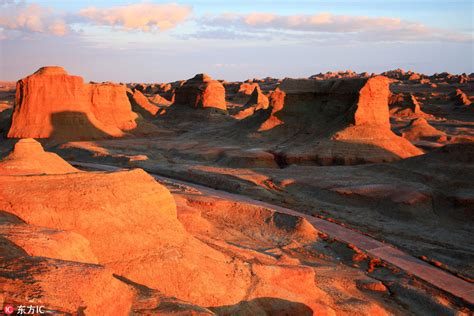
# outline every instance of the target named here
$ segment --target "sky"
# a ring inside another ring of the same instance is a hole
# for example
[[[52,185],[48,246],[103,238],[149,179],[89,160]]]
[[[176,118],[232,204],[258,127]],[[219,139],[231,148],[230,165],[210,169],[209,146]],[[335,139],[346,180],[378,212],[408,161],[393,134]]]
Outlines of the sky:
[[[337,0],[239,0],[164,1],[90,0],[0,0],[0,80],[18,80],[47,65],[63,66],[70,74],[83,76],[88,81],[143,82],[167,82],[190,78],[197,73],[206,73],[217,79],[234,80],[270,77],[307,77],[321,72],[347,70],[378,73],[398,68],[429,74],[446,71],[453,73],[474,72],[474,35],[473,24],[474,12],[472,0]]]

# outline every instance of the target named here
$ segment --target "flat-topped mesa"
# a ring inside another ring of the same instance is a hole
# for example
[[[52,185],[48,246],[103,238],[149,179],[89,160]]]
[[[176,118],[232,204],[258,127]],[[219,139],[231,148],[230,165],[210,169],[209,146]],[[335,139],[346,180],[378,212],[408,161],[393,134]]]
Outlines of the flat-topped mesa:
[[[286,111],[290,114],[296,114],[310,110],[316,113],[321,111],[320,115],[326,117],[327,121],[344,116],[347,123],[355,125],[379,125],[390,129],[388,106],[387,102],[389,94],[388,79],[382,76],[368,78],[363,78],[326,80],[290,79],[285,79],[278,88],[285,93],[285,107],[281,110]]]
[[[8,133],[8,138],[48,138],[73,139],[91,139],[123,136],[124,132],[136,127],[135,120],[137,116],[132,110],[126,94],[125,86],[114,84],[85,84],[82,77],[69,75],[62,67],[43,67],[33,74],[18,81],[17,84],[15,105],[10,129]]]
[[[279,90],[270,95],[271,107],[264,113],[266,119],[258,128],[264,135],[282,144],[277,152],[286,163],[350,164],[369,162],[386,162],[421,154],[422,152],[408,141],[394,134],[390,127],[388,102],[389,94],[389,79],[382,76],[375,77],[320,80],[302,79],[286,79],[279,85]],[[278,109],[273,108],[278,104]]]
[[[225,87],[218,81],[214,80],[209,76],[205,74],[197,74],[196,76],[188,80],[181,86],[176,89],[174,104],[183,105],[187,105],[193,108],[215,108],[223,110],[227,110],[225,98]]]
[[[17,142],[9,155],[0,161],[0,175],[22,175],[45,174],[62,174],[80,172],[56,154],[54,153],[45,152],[40,143],[33,139],[29,138],[30,139],[22,139]]]

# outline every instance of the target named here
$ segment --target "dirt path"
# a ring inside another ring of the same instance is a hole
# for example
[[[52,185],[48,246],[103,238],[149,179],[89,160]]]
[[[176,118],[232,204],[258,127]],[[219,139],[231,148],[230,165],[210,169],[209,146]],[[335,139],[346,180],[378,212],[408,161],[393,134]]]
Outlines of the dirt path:
[[[335,223],[286,208],[256,200],[240,195],[214,189],[203,186],[152,174],[157,179],[161,181],[177,184],[197,190],[207,195],[224,199],[247,203],[257,205],[271,209],[281,213],[302,217],[309,221],[315,228],[339,240],[353,245],[373,256],[381,259],[448,293],[464,300],[470,304],[474,304],[474,284],[468,282],[429,264],[406,253],[388,244],[376,240],[370,237]],[[71,164],[76,166],[106,171],[115,171],[123,168],[100,164],[75,162],[70,161]]]

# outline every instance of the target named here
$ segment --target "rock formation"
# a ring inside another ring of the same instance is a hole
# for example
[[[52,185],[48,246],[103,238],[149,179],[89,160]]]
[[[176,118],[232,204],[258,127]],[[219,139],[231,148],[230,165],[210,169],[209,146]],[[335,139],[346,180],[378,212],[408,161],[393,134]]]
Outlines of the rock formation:
[[[253,114],[255,111],[263,109],[267,109],[269,105],[269,100],[261,91],[258,87],[255,87],[246,104],[242,106],[239,110],[239,111],[234,117],[241,119],[249,116]]]
[[[193,87],[188,82],[137,85],[144,93],[127,89],[133,108],[142,115],[134,120],[121,86],[109,84],[85,84],[59,68],[45,68],[24,81],[19,93],[23,100],[15,110],[25,122],[50,122],[21,112],[21,105],[56,116],[56,108],[77,106],[87,119],[122,134],[132,127],[134,136],[144,123],[156,128],[158,136],[97,141],[66,142],[53,148],[67,159],[143,167],[152,172],[220,189],[216,191],[171,179],[155,178],[140,169],[114,172],[88,172],[77,170],[57,155],[46,152],[34,139],[20,139],[8,155],[5,151],[14,140],[2,142],[0,151],[0,213],[0,303],[45,305],[48,314],[97,315],[149,315],[162,314],[225,315],[334,315],[339,314],[364,315],[454,313],[465,310],[461,301],[426,283],[420,284],[411,276],[336,238],[338,234],[318,231],[317,226],[327,229],[334,225],[257,202],[250,203],[245,194],[269,202],[311,212],[315,216],[345,222],[399,247],[438,260],[453,272],[472,279],[466,253],[474,248],[464,242],[472,235],[473,184],[473,146],[460,137],[473,133],[464,113],[453,113],[456,120],[438,121],[432,127],[421,117],[400,128],[406,118],[389,120],[388,79],[350,71],[324,74],[308,80],[253,79],[244,84],[232,83],[248,99],[239,105],[229,99],[229,113],[241,108],[242,120],[216,111],[193,110],[209,85],[209,78],[201,77]],[[392,81],[393,92],[410,97],[404,109],[411,115],[421,114],[420,103],[409,93],[416,93],[425,110],[452,110],[443,81],[435,92],[417,82],[405,82],[416,74],[403,72],[403,82]],[[150,102],[151,94],[187,87],[189,92],[197,91],[196,98],[180,107],[186,115],[154,115],[174,110],[161,103],[161,95],[155,95],[156,107]],[[429,149],[456,138],[464,143],[446,146],[425,155],[392,163],[345,166],[301,166],[297,164],[327,165],[386,162],[422,153],[407,140]],[[51,121],[52,132],[70,136],[85,129],[73,112],[67,125]],[[62,104],[46,93],[50,81],[66,103]],[[397,137],[390,128],[401,130],[404,137]],[[235,197],[221,190],[243,194]],[[50,147],[57,142],[41,140]],[[146,123],[145,114],[154,120]],[[473,92],[466,84],[465,93]],[[133,129],[133,121],[141,126]]]
[[[341,71],[335,72],[329,71],[325,73],[321,73],[314,75],[310,76],[309,79],[325,80],[329,79],[344,78],[350,78],[365,77],[369,77],[370,75],[366,72],[359,74],[351,70],[347,70],[345,71]]]
[[[263,94],[259,88],[255,88],[250,96],[250,98],[247,102],[245,106],[247,107],[249,106],[253,106],[257,109],[256,110],[260,109],[264,109],[268,108],[269,104],[269,101],[267,97]]]
[[[401,117],[405,117],[416,118],[414,117],[434,118],[433,116],[422,111],[420,104],[417,99],[412,93],[406,94],[401,93],[397,94],[391,95],[389,100],[390,114],[394,116]]]
[[[15,145],[13,151],[11,151],[9,155],[0,161],[0,175],[17,175],[40,174],[61,174],[79,172],[79,171],[66,162],[56,154],[47,152],[44,151],[40,143],[39,143],[33,139],[20,139]]]
[[[391,79],[403,80],[408,78],[407,74],[404,70],[399,68],[400,69],[391,70],[381,73],[382,76],[385,76]]]
[[[283,109],[286,95],[284,92],[277,88],[276,90],[271,92],[269,98],[269,108],[270,108],[268,117],[259,127],[258,131],[263,131],[270,130],[275,127],[284,123],[275,115]]]
[[[166,106],[168,106],[173,103],[170,101],[158,94],[156,94],[150,97],[150,101],[157,105]],[[170,99],[173,99],[173,95],[172,98]]]
[[[186,105],[192,108],[214,108],[222,110],[226,110],[225,89],[223,85],[218,81],[214,80],[209,76],[205,74],[198,74],[194,77],[186,81],[183,85],[176,89],[174,104],[181,105]]]
[[[240,104],[245,104],[249,101],[251,96],[255,90],[256,88],[261,94],[261,90],[260,87],[258,83],[242,83],[235,88],[237,88],[232,97],[232,102]]]
[[[110,84],[85,84],[81,77],[68,75],[62,67],[43,67],[33,74],[17,82],[17,87],[15,105],[8,137],[13,138],[53,138],[76,139],[99,138],[111,136],[118,137],[124,135],[124,131],[130,130],[136,127],[135,120],[137,116],[132,110],[126,95],[125,86]]]
[[[287,163],[302,162],[314,162],[322,164],[350,164],[364,162],[373,162],[390,161],[423,153],[406,140],[395,135],[390,129],[388,102],[389,92],[387,78],[380,76],[370,78],[319,80],[297,79],[285,79],[280,86],[281,91],[274,93],[270,96],[272,107],[265,112],[265,120],[259,125],[258,129],[271,139],[285,144],[280,146],[277,152]]]
[[[129,98],[132,105],[132,109],[136,112],[141,114],[142,116],[147,117],[152,117],[156,115],[159,110],[159,107],[155,105],[150,103],[146,96],[145,96],[138,90],[134,90],[133,94],[129,94]]]
[[[452,101],[453,101],[455,108],[456,109],[465,110],[463,109],[468,109],[472,108],[471,106],[472,102],[466,94],[460,89],[456,89],[450,96]]]
[[[415,73],[413,73],[406,79],[409,81],[418,81],[422,78],[419,74]]]
[[[112,126],[124,131],[128,131],[137,127],[135,120],[137,117],[136,113],[132,112],[131,105],[128,99],[126,91],[126,86],[112,83],[105,83],[101,84],[92,84],[88,86],[91,91],[92,113],[99,121],[107,126]]]
[[[406,127],[401,130],[402,134],[402,137],[412,141],[424,140],[433,141],[446,141],[447,137],[445,133],[437,129],[432,126],[423,118],[416,118],[409,123]]]
[[[122,310],[118,314],[128,314],[133,293],[118,280],[129,280],[127,284],[140,284],[156,290],[168,297],[178,297],[202,306],[219,306],[236,304],[244,300],[268,296],[285,299],[292,298],[322,312],[330,307],[313,302],[314,295],[321,295],[314,283],[314,271],[308,267],[261,264],[250,264],[239,257],[232,257],[226,252],[218,251],[190,235],[178,220],[175,201],[170,192],[142,170],[137,170],[109,173],[91,173],[85,172],[44,175],[43,169],[27,176],[0,175],[0,225],[10,225],[0,228],[0,263],[5,267],[1,276],[2,298],[9,302],[20,302],[25,298],[17,295],[18,291],[28,296],[34,295],[35,289],[23,274],[34,275],[41,286],[38,290],[41,295],[37,303],[48,304],[49,309],[72,311],[85,308],[93,314],[106,304],[118,299]],[[255,208],[256,212],[264,212],[260,226],[264,229],[278,229],[268,218],[281,221],[272,211]],[[296,221],[298,231],[311,240],[317,239],[317,232],[311,225]],[[305,282],[305,295],[301,290],[288,285],[297,282]],[[22,141],[13,155],[19,155],[26,141]],[[38,150],[38,143],[28,143],[34,147]]]
[[[16,176],[0,176],[0,208],[22,219],[26,224],[60,230],[72,231],[89,240],[91,250],[100,265],[106,266],[112,272],[144,285],[161,290],[166,295],[184,298],[203,304],[223,304],[232,303],[243,298],[249,280],[244,276],[249,273],[243,262],[227,265],[231,259],[195,239],[186,232],[176,218],[176,208],[173,198],[168,191],[142,170],[109,174],[99,173],[78,173],[74,174],[20,177]],[[237,279],[232,276],[239,270],[247,271]],[[129,216],[132,209],[134,216]],[[7,284],[13,284],[11,279]]]

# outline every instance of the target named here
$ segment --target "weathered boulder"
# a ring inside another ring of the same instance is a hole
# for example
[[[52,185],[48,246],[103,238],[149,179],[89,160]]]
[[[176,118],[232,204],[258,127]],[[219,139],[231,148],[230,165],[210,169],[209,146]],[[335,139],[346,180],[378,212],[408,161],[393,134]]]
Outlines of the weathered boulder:
[[[185,105],[195,108],[216,108],[222,110],[226,110],[225,89],[223,85],[218,81],[214,80],[209,76],[205,74],[197,74],[196,76],[188,80],[181,86],[176,89],[174,104]]]

